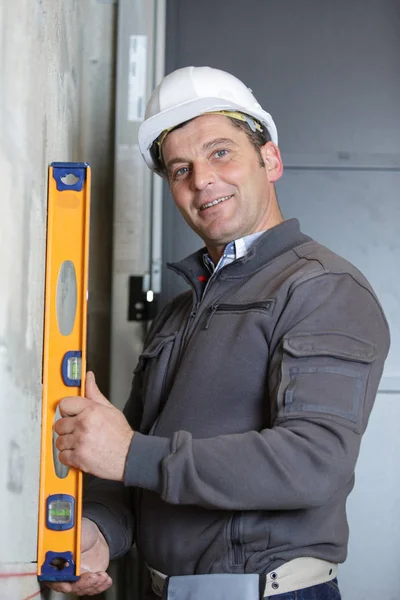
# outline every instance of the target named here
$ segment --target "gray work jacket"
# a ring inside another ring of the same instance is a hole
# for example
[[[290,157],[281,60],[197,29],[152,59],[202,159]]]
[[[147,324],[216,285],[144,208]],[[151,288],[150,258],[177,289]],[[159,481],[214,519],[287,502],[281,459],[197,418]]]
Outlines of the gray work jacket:
[[[136,368],[132,392],[124,411],[135,432],[127,458],[124,485],[93,480],[86,491],[84,515],[96,521],[106,538],[115,557],[127,551],[134,540],[147,564],[168,575],[204,573],[265,573],[296,557],[311,556],[334,562],[345,561],[348,537],[345,503],[354,483],[354,470],[362,437],[372,408],[389,346],[389,332],[382,309],[368,281],[354,266],[300,232],[297,220],[291,219],[267,231],[253,245],[246,256],[222,268],[202,295],[203,279],[209,275],[202,261],[204,249],[171,267],[185,278],[192,289],[173,300],[155,320]]]

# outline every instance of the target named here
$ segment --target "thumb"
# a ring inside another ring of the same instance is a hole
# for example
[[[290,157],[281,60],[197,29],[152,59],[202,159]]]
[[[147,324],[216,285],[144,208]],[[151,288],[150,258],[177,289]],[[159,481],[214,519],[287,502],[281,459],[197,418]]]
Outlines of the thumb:
[[[91,400],[104,405],[110,406],[110,402],[106,398],[101,392],[96,384],[95,377],[93,372],[89,371],[86,375],[85,386],[85,397]]]

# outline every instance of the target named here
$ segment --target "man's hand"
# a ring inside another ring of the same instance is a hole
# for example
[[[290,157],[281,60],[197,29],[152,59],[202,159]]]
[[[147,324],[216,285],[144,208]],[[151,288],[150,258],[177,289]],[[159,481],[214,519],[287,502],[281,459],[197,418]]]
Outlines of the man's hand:
[[[124,473],[126,458],[132,438],[134,433],[121,411],[112,405],[101,393],[96,384],[94,374],[88,371],[86,378],[86,397],[71,397],[63,398],[59,405],[62,418],[57,421],[54,428],[58,436],[56,443],[59,452],[59,460],[65,465],[78,468],[83,471],[104,479],[122,481]]]
[[[75,594],[79,596],[86,595],[96,595],[108,589],[112,584],[112,580],[109,575],[105,572],[109,563],[109,548],[103,536],[95,523],[86,518],[82,518],[81,541],[81,570],[82,574],[79,580],[75,582],[46,583],[48,587],[58,592]]]

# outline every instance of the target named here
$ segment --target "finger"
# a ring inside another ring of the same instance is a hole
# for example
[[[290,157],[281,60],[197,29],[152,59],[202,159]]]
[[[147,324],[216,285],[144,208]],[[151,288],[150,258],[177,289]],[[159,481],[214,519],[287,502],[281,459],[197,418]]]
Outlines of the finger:
[[[56,441],[56,446],[59,451],[72,450],[74,449],[75,443],[75,436],[72,434],[66,434],[59,436]]]
[[[77,458],[75,452],[72,450],[62,450],[64,451],[60,451],[58,458],[59,458],[60,462],[66,466],[77,468],[81,470],[84,470],[82,465]]]
[[[93,572],[83,572],[79,580],[73,583],[63,582],[45,582],[45,585],[49,588],[60,593],[68,593],[75,594],[79,596],[86,595],[96,595],[108,589],[112,584],[112,578],[105,572],[91,573]]]
[[[61,435],[68,434],[73,432],[75,427],[75,422],[74,417],[63,417],[65,418],[61,418],[55,423],[54,428],[55,432],[59,435]]]
[[[95,593],[96,594],[102,593],[103,592],[110,588],[112,584],[112,580],[111,577],[107,577],[107,578],[104,582],[104,583],[99,582],[99,584]]]
[[[89,371],[86,375],[85,388],[85,396],[89,399],[96,402],[109,407],[112,406],[110,402],[107,399],[101,392],[96,384],[95,377],[93,372]]]
[[[68,417],[75,416],[81,413],[90,403],[88,399],[80,396],[73,397],[66,397],[62,399],[58,405],[61,413],[62,417]]]
[[[82,591],[82,592],[78,593],[79,597],[81,595],[93,596],[101,593],[105,591],[110,588],[112,584],[112,580],[109,578],[103,582],[99,581],[97,582],[91,587]]]
[[[110,587],[112,581],[106,572],[102,572],[94,573],[84,572],[78,581],[72,585],[71,593],[74,593],[78,595],[93,595],[99,593],[99,589],[104,587],[105,585]]]

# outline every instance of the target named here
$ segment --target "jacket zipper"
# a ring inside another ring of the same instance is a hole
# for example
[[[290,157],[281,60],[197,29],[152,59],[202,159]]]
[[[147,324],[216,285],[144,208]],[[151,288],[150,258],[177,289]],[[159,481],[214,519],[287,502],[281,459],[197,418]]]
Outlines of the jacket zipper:
[[[234,514],[232,518],[231,525],[231,540],[233,552],[234,563],[235,565],[242,564],[243,560],[240,536],[240,526],[241,512]]]
[[[174,377],[178,370],[183,352],[187,344],[189,335],[189,331],[194,320],[197,315],[200,305],[204,300],[206,294],[211,286],[207,284],[206,288],[203,293],[201,298],[197,295],[197,291],[189,275],[185,271],[178,267],[170,265],[170,268],[181,276],[192,288],[196,296],[196,301],[194,306],[191,311],[183,334],[179,352],[175,369]],[[232,311],[245,311],[251,309],[269,310],[273,301],[269,301],[250,303],[238,306],[226,304],[214,304],[209,309],[211,313],[207,320],[205,328],[207,330],[212,317],[217,310]],[[215,279],[219,277],[222,270],[229,266],[228,264],[220,269]]]
[[[251,310],[263,310],[267,312],[269,311],[273,303],[272,299],[261,302],[256,302],[244,304],[237,305],[231,304],[214,304],[208,309],[210,314],[209,315],[204,329],[208,329],[212,318],[217,311],[224,312],[245,312]]]
[[[216,305],[218,310],[225,311],[230,312],[228,311],[233,311],[237,312],[240,311],[244,311],[254,309],[259,309],[269,311],[273,303],[273,300],[266,300],[262,301],[244,304],[237,304],[239,305],[231,304],[220,304]]]
[[[175,369],[175,374],[179,367],[182,355],[185,348],[190,328],[197,314],[200,302],[196,302],[195,306],[192,309],[190,313],[183,333],[181,342],[179,352]]]

